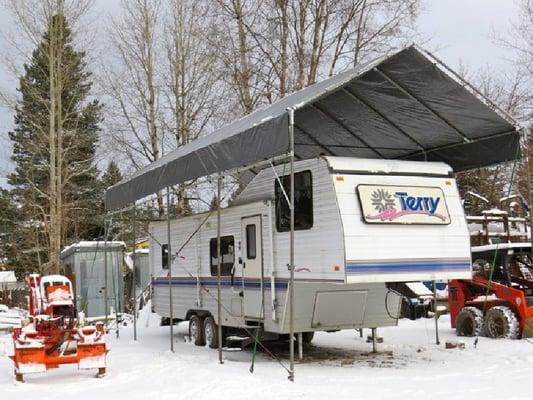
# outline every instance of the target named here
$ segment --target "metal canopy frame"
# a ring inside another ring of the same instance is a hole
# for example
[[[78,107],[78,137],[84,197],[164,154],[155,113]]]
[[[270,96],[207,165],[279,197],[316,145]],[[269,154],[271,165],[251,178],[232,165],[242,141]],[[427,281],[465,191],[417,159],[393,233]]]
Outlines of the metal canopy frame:
[[[413,44],[389,56],[379,58],[303,89],[171,152],[106,191],[106,209],[113,210],[123,207],[150,194],[193,179],[239,168],[245,168],[291,152],[287,134],[289,122],[289,108],[294,112],[295,141],[293,150],[295,159],[306,159],[324,155],[429,161],[439,161],[447,163],[456,171],[481,167],[512,160],[520,137],[516,122],[465,80],[430,53]]]
[[[290,168],[290,190],[288,194],[290,211],[289,350],[290,357],[289,380],[294,380],[294,179],[294,161],[321,155],[444,161],[459,169],[485,166],[513,159],[520,137],[515,121],[440,61],[414,44],[388,57],[383,57],[292,94],[271,105],[170,153],[106,191],[106,208],[111,211],[133,204],[147,195],[167,188],[167,223],[169,212],[168,187],[202,176],[218,173],[217,229],[218,335],[220,331],[220,194],[221,176],[226,173],[264,167],[276,161],[288,161]],[[171,277],[170,228],[168,224],[169,272]],[[424,79],[434,83],[443,93],[436,92]],[[427,133],[428,126],[434,128],[439,134]],[[412,73],[422,76],[420,82],[412,77]],[[222,360],[219,335],[219,363]],[[295,141],[295,131],[303,141]],[[360,127],[373,127],[370,132]],[[172,288],[169,282],[170,298]]]

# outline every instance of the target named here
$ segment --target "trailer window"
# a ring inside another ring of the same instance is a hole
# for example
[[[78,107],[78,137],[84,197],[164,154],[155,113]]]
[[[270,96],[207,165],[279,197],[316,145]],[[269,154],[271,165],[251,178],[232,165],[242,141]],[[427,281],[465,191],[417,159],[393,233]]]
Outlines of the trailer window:
[[[169,269],[168,254],[168,244],[162,244],[161,246],[162,256],[161,254],[162,265],[162,269]]]
[[[256,225],[254,224],[249,224],[251,225],[246,225],[246,253],[247,259],[255,259],[256,257]]]
[[[221,239],[221,245],[220,243],[222,257],[221,264],[221,276],[230,276],[234,263],[235,259],[234,254],[234,236],[223,236],[219,239]],[[218,259],[217,252],[217,238],[212,238],[210,241],[210,268],[212,276],[217,276]]]
[[[303,171],[294,174],[294,220],[295,230],[303,230],[310,229],[313,225],[313,201],[312,176],[310,171]],[[282,189],[277,179],[275,185],[275,199],[276,227],[278,232],[285,232],[290,230],[290,209]],[[290,196],[290,175],[279,177],[288,196]]]

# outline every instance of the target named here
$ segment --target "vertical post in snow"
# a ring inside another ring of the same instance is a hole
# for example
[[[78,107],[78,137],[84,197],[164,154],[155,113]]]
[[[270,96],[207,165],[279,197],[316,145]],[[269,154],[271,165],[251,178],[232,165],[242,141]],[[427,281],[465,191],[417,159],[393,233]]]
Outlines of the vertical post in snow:
[[[289,121],[288,131],[289,136],[290,156],[290,202],[289,206],[290,210],[290,259],[289,263],[290,273],[289,291],[290,297],[289,302],[289,349],[290,361],[289,380],[294,382],[294,246],[295,248],[294,239],[294,109],[290,108],[288,109]]]
[[[113,299],[115,311],[116,334],[116,338],[119,338],[120,334],[119,331],[120,327],[119,320],[119,310],[121,302],[120,297],[120,293],[124,294],[120,290],[120,284],[123,280],[123,278],[119,264],[117,261],[116,266],[116,275],[113,266],[112,262],[111,269],[111,277],[113,284]],[[112,224],[113,217],[111,214],[108,221],[107,220],[108,232]],[[113,260],[118,260],[118,257],[113,257]]]
[[[371,328],[372,342],[372,346],[373,348],[372,353],[377,353],[377,328]]]
[[[217,326],[218,348],[219,363],[223,365],[222,354],[222,340],[221,299],[221,267],[222,263],[221,246],[221,195],[222,175],[219,173],[217,181]]]
[[[170,205],[170,189],[167,185],[166,192],[167,210],[166,214],[167,224],[167,263],[169,270],[168,274],[169,290],[169,316],[170,338],[170,348],[171,352],[174,352],[173,331],[173,310],[172,287],[172,257],[171,244]]]
[[[523,154],[522,156],[526,159],[526,169],[528,198],[529,208],[529,224],[531,247],[531,255],[533,259],[533,199],[533,195],[531,183],[532,176],[531,175],[531,168],[533,168],[530,151],[529,144],[529,129],[523,128],[524,133],[525,149],[525,158]],[[527,236],[527,225],[526,227],[526,238]]]
[[[439,335],[438,323],[437,294],[436,282],[437,281],[433,280],[433,293],[434,297],[433,302],[434,316],[435,322],[435,326],[436,344],[438,345],[440,344]]]
[[[300,332],[296,335],[298,335],[298,357],[300,361],[303,360],[303,334],[304,333]]]
[[[105,318],[104,322],[107,330],[108,318],[108,268],[107,251],[108,241],[107,243],[108,238],[107,215],[105,215],[104,218],[104,296]]]
[[[132,277],[132,287],[133,291],[132,295],[133,299],[133,314],[134,336],[134,340],[137,341],[137,331],[136,298],[136,275],[135,271],[136,257],[136,204],[134,201],[133,206],[133,229],[132,227],[133,236],[132,240],[133,246],[132,258],[133,262]]]

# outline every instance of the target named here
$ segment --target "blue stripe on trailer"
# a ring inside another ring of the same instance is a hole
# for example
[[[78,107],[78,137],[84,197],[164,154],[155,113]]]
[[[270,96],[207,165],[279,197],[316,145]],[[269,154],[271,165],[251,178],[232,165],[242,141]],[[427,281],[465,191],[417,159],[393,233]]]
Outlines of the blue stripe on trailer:
[[[470,262],[462,261],[455,261],[451,262],[441,261],[423,261],[421,262],[411,262],[389,263],[357,263],[347,264],[347,273],[350,274],[375,273],[397,273],[414,272],[459,271],[470,271]]]
[[[188,279],[172,278],[172,286],[197,286],[197,279]],[[243,287],[242,281],[236,279],[233,284],[227,280],[221,280],[221,287]],[[200,278],[200,284],[205,287],[217,287],[218,284],[216,280],[209,279],[207,280]],[[259,289],[261,286],[260,280],[256,281],[245,282],[244,287],[249,288],[255,288]],[[153,285],[164,286],[168,286],[169,283],[167,278],[159,278],[152,282]],[[286,289],[288,285],[287,281],[275,282],[275,289]],[[263,285],[266,289],[270,289],[271,286],[269,281],[264,281]]]

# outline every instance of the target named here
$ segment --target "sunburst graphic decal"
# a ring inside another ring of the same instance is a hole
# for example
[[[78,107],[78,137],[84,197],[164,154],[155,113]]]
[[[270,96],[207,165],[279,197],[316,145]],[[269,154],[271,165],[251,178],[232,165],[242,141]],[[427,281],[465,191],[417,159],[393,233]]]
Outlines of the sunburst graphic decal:
[[[395,201],[391,194],[387,191],[383,189],[378,189],[373,191],[371,195],[371,202],[375,209],[379,212],[383,212],[387,210],[394,209]]]

